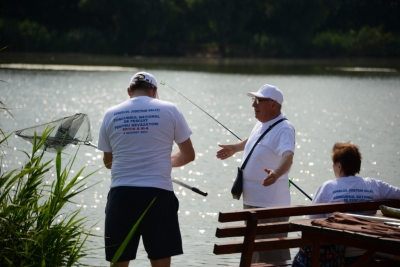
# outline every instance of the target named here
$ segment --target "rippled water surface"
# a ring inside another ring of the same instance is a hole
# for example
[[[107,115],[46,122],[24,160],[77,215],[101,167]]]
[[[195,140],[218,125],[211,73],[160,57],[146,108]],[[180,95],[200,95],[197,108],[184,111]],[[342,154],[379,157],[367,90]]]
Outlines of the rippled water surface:
[[[206,198],[174,184],[175,191],[180,201],[179,215],[185,253],[172,259],[173,266],[223,266],[239,263],[239,254],[219,256],[213,254],[214,243],[229,240],[219,240],[215,236],[219,211],[241,209],[243,202],[232,200],[230,188],[241,160],[242,153],[223,162],[215,158],[219,143],[231,143],[239,140],[198,108],[173,90],[177,90],[200,107],[242,139],[248,135],[256,121],[252,109],[250,98],[246,96],[246,92],[258,90],[265,83],[276,85],[284,92],[283,111],[296,127],[296,147],[294,163],[290,175],[298,185],[311,196],[323,181],[334,178],[331,165],[330,151],[335,141],[352,141],[359,146],[363,155],[363,161],[361,175],[378,178],[396,186],[400,186],[399,174],[400,150],[400,109],[397,102],[400,97],[400,76],[396,74],[369,75],[328,73],[321,75],[271,75],[229,74],[153,69],[145,69],[155,75],[159,82],[166,82],[158,87],[160,98],[175,103],[183,113],[193,131],[192,139],[196,152],[196,161],[173,171],[172,176],[209,193]],[[97,143],[99,127],[106,109],[127,99],[126,89],[133,74],[136,70],[132,68],[64,68],[50,67],[39,70],[35,67],[22,69],[8,68],[0,67],[0,79],[7,83],[0,83],[0,100],[10,108],[14,118],[1,115],[1,129],[6,133],[78,113],[88,113],[92,128],[93,142]],[[87,244],[92,249],[84,262],[92,266],[108,266],[104,259],[103,238],[104,211],[111,173],[102,166],[102,152],[88,146],[80,146],[73,169],[75,173],[84,166],[87,173],[98,170],[88,181],[88,185],[94,185],[75,199],[78,206],[84,206],[82,214],[89,219],[87,227],[100,237],[92,237]],[[17,137],[9,139],[10,148],[2,164],[5,169],[13,169],[27,160],[19,150],[31,151],[31,144]],[[310,204],[309,200],[296,189],[291,187],[292,205]],[[137,260],[130,266],[150,266],[141,245]],[[76,145],[65,149],[65,163],[78,151]],[[55,155],[47,154],[48,159]]]

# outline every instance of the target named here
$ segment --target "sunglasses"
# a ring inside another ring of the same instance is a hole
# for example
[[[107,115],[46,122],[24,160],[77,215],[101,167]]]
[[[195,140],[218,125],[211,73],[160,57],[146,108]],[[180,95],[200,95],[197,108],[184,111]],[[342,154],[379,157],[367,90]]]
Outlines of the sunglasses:
[[[275,101],[272,99],[268,99],[270,98],[265,99],[255,98],[256,97],[252,98],[252,102],[254,103],[255,102],[258,106],[260,102],[267,101]]]

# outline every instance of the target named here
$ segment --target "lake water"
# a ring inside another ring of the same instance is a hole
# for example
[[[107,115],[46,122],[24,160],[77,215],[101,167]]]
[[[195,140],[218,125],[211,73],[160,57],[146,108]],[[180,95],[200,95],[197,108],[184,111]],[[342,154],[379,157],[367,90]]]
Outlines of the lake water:
[[[183,113],[193,132],[192,139],[196,152],[196,161],[173,171],[173,177],[207,192],[208,196],[204,197],[174,183],[175,192],[180,201],[179,217],[183,239],[184,254],[172,258],[172,266],[222,266],[238,264],[240,254],[218,256],[213,254],[214,243],[225,241],[215,237],[215,230],[218,225],[218,212],[223,211],[241,209],[243,202],[231,199],[230,189],[237,167],[241,165],[241,153],[225,161],[218,160],[215,156],[219,144],[238,142],[236,138],[193,104],[170,88],[177,90],[200,107],[242,139],[246,138],[256,122],[250,100],[245,92],[258,90],[265,83],[276,85],[284,94],[283,111],[296,128],[296,148],[294,162],[290,174],[297,185],[311,196],[325,180],[334,179],[330,154],[334,142],[350,141],[360,146],[363,158],[361,175],[380,179],[400,187],[400,136],[400,109],[398,103],[400,96],[400,76],[397,69],[359,69],[355,68],[327,70],[319,74],[266,74],[259,74],[172,70],[148,67],[143,69],[154,74],[157,79],[167,84],[158,86],[160,98],[175,103]],[[7,83],[0,83],[0,100],[10,108],[14,119],[2,114],[0,128],[6,133],[78,113],[88,113],[92,128],[93,142],[97,143],[99,127],[105,110],[127,99],[126,89],[132,75],[139,69],[129,68],[96,67],[92,68],[47,66],[23,65],[4,65],[0,66],[0,79]],[[83,262],[93,266],[108,266],[104,259],[103,238],[104,211],[110,180],[110,171],[102,167],[102,152],[88,146],[81,146],[77,155],[74,171],[86,166],[86,173],[101,168],[98,172],[88,179],[88,186],[98,183],[76,198],[77,206],[84,206],[83,215],[88,217],[87,227],[100,237],[91,237],[87,244],[92,249]],[[20,138],[9,138],[10,149],[4,150],[7,154],[2,163],[5,169],[15,169],[27,160],[19,150],[30,151],[32,146]],[[310,204],[309,200],[295,188],[291,187],[292,205]],[[142,245],[137,258],[130,266],[150,266]],[[65,162],[75,154],[77,147],[71,146],[65,150]],[[49,159],[55,155],[47,153]]]

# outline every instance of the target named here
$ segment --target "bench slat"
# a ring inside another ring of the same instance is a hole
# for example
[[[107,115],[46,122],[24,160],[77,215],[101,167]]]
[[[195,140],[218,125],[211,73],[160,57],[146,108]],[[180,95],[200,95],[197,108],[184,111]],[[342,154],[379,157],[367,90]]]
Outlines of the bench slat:
[[[290,206],[282,207],[266,208],[250,209],[256,211],[259,219],[268,218],[272,218],[296,216],[318,214],[332,213],[336,211],[344,212],[348,212],[362,210],[378,210],[380,205],[384,205],[397,208],[400,208],[400,202],[397,200],[383,200],[379,201],[354,202],[350,203],[324,203],[316,204],[305,206]],[[247,213],[251,210],[226,211],[219,213],[218,221],[223,223],[224,222],[245,221],[247,217]]]
[[[280,222],[276,223],[272,223],[258,224],[257,229],[256,235],[261,235],[275,233],[280,233],[293,232],[295,231],[290,228],[289,227],[289,223],[287,222]],[[217,227],[216,232],[216,237],[220,238],[245,236],[246,225],[241,225],[239,226],[235,226]]]
[[[251,264],[251,267],[272,267],[276,266],[277,267],[286,266],[290,266],[292,265],[292,261],[291,260],[289,261],[276,262],[270,263],[255,263]],[[230,267],[239,267],[237,266],[227,266]]]
[[[304,246],[311,246],[312,243],[311,240],[305,239],[301,237],[285,237],[283,238],[259,239],[255,240],[254,245],[254,251],[272,250],[279,249],[292,248],[296,248]],[[231,242],[224,242],[218,243],[214,245],[214,254],[218,255],[227,254],[237,253],[241,253],[243,248],[243,242],[237,241]]]

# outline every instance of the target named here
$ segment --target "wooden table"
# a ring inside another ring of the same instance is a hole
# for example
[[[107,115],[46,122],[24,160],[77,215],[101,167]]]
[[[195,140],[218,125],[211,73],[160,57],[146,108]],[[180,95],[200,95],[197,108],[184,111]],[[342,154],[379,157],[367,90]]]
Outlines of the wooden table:
[[[398,255],[400,248],[400,239],[385,238],[381,236],[349,231],[330,228],[317,226],[313,226],[311,223],[312,219],[304,219],[300,220],[291,221],[289,227],[296,231],[301,231],[303,238],[311,240],[313,245],[312,264],[313,267],[319,267],[319,253],[314,253],[319,251],[320,245],[333,244],[341,244],[347,246],[355,247],[366,250],[363,256],[351,266],[363,266],[363,263],[367,260],[376,252],[381,252]]]

